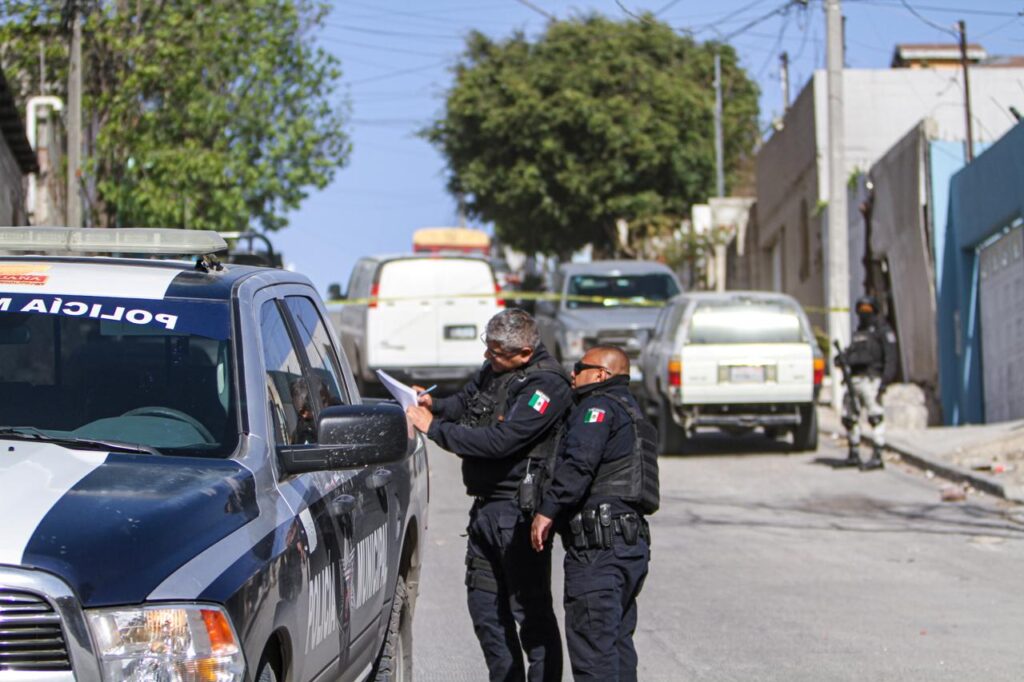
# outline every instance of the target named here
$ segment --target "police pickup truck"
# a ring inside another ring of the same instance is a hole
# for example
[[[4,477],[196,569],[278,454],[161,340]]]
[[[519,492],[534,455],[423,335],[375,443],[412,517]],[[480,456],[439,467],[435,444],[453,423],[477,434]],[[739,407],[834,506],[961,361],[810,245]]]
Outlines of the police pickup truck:
[[[0,599],[0,681],[148,681],[397,680],[411,678],[411,624],[427,510],[426,446],[395,403],[364,403],[317,294],[307,278],[283,270],[218,263],[209,254],[224,250],[224,241],[214,233],[155,229],[0,228],[0,252],[48,252],[60,256],[0,255]],[[192,262],[85,255],[98,253],[194,255]]]

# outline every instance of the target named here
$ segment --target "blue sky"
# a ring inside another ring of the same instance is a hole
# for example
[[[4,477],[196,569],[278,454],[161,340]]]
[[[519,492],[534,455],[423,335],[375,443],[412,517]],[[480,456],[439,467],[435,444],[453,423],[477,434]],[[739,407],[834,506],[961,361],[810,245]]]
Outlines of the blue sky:
[[[342,93],[348,98],[351,118],[347,128],[354,148],[348,165],[339,170],[332,185],[313,193],[290,218],[290,226],[272,237],[288,264],[310,277],[322,294],[330,282],[346,283],[354,262],[362,255],[410,251],[412,232],[419,227],[457,225],[456,205],[444,189],[444,158],[414,133],[443,112],[444,94],[451,82],[450,67],[454,64],[469,30],[475,29],[499,39],[519,28],[532,36],[540,34],[548,20],[542,12],[561,18],[592,12],[626,19],[626,11],[662,10],[658,17],[681,30],[692,30],[701,41],[734,31],[784,5],[786,0],[624,0],[544,0],[337,0],[317,41],[342,60]],[[842,0],[842,10],[847,19],[847,66],[854,68],[887,68],[895,44],[902,42],[950,42],[954,38],[938,29],[965,19],[970,42],[979,42],[993,55],[1024,54],[1024,0]],[[765,125],[782,110],[778,54],[784,50],[790,54],[792,98],[796,96],[814,69],[825,66],[823,0],[809,0],[807,8],[794,7],[754,26],[733,40],[744,66],[761,87],[761,118]],[[1024,111],[1024,89],[1016,106]]]

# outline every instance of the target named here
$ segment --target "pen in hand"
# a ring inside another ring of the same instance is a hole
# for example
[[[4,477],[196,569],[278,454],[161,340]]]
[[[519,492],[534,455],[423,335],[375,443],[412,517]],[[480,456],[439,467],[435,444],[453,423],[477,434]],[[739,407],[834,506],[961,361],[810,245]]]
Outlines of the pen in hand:
[[[435,390],[437,388],[437,384],[435,384],[423,390],[422,390],[417,393],[417,396],[423,396],[428,394]]]

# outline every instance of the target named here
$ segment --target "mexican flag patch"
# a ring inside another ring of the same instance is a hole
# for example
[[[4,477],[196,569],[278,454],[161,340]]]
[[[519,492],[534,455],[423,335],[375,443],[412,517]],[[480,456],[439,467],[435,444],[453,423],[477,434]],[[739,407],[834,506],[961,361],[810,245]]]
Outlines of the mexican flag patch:
[[[549,397],[541,391],[537,390],[529,400],[529,406],[539,413],[544,414],[550,403]]]
[[[584,419],[584,423],[599,423],[604,421],[606,412],[604,410],[596,408],[590,408],[586,413]]]

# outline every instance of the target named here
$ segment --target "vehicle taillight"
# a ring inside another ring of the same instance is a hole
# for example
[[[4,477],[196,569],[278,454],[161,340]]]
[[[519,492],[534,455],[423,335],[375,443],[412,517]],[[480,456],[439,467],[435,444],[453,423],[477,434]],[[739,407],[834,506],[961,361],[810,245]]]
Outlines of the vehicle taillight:
[[[506,305],[506,301],[499,296],[502,292],[501,286],[496,283],[495,284],[496,306],[504,308]]]
[[[670,387],[678,388],[681,387],[682,364],[679,358],[675,357],[668,362],[668,382]]]
[[[371,288],[370,295],[370,299],[368,303],[368,307],[372,309],[377,307],[378,303],[379,287],[380,289],[379,283],[374,283]]]
[[[814,358],[813,363],[813,370],[814,386],[820,386],[822,383],[825,371],[825,362],[824,358]]]

